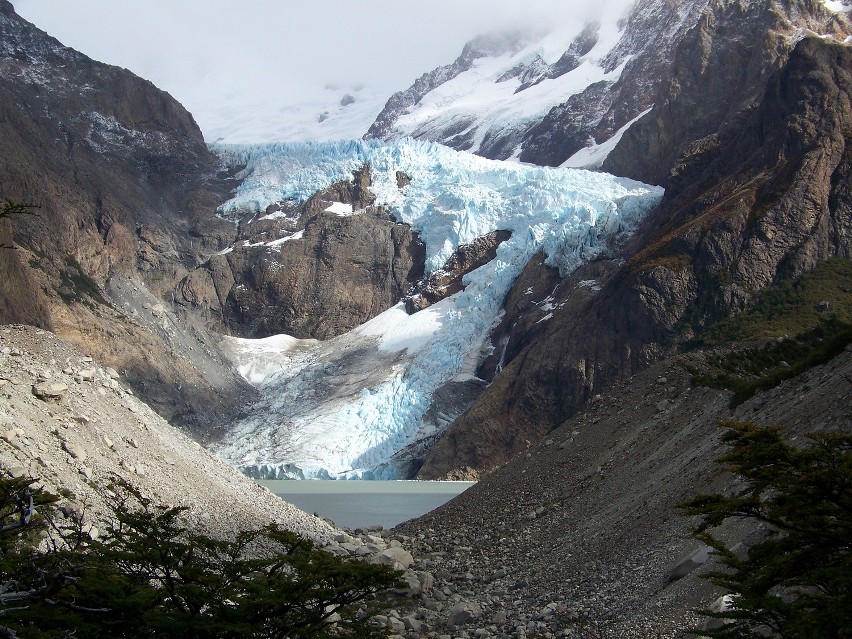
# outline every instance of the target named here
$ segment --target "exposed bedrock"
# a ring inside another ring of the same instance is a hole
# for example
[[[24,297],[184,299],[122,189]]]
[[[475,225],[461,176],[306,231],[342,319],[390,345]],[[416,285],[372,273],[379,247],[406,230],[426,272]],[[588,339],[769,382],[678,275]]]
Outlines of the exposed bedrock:
[[[443,267],[415,285],[405,299],[407,313],[412,314],[423,309],[464,289],[463,276],[488,263],[496,257],[497,248],[512,236],[511,231],[497,230],[478,238],[471,243],[460,246],[451,256]]]
[[[374,197],[369,191],[370,173],[365,169],[356,172],[353,181],[339,182],[309,198],[300,209],[300,219],[294,226],[302,230],[291,239],[279,243],[236,246],[233,251],[213,256],[204,264],[190,273],[178,287],[176,301],[195,313],[201,313],[212,328],[237,336],[255,338],[284,333],[297,337],[325,339],[344,333],[395,305],[424,274],[425,247],[409,226],[395,222],[382,208],[372,207]],[[335,202],[349,204],[362,214],[343,216],[326,210]]]
[[[124,69],[96,62],[58,42],[16,14],[10,3],[0,0],[0,198],[36,204],[35,215],[14,215],[0,222],[0,244],[14,248],[0,249],[0,323],[23,322],[52,330],[87,354],[120,372],[140,396],[153,404],[167,419],[205,431],[242,402],[243,385],[216,353],[209,338],[184,325],[179,332],[163,308],[156,317],[151,311],[203,256],[230,241],[234,225],[215,217],[215,210],[235,185],[228,175],[219,174],[219,161],[208,149],[192,116],[171,96]],[[110,293],[120,287],[126,294],[114,298]]]

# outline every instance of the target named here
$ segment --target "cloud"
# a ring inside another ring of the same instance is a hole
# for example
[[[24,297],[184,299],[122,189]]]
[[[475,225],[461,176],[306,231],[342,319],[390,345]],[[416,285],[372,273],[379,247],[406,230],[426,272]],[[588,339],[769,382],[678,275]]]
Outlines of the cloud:
[[[405,87],[421,73],[453,60],[469,38],[492,29],[514,26],[542,26],[580,18],[602,5],[600,0],[433,0],[426,2],[378,0],[323,0],[319,2],[264,0],[112,0],[16,0],[17,11],[70,46],[100,60],[124,66],[172,89],[179,83],[214,77],[237,85],[259,80],[291,82],[297,84],[368,80],[396,90]]]
[[[466,42],[476,35],[498,29],[516,27],[544,28],[569,22],[576,23],[603,7],[624,6],[631,0],[362,0],[323,0],[316,2],[298,0],[14,0],[20,14],[67,45],[101,61],[126,67],[171,93],[195,113],[211,112],[210,101],[228,102],[235,94],[243,94],[243,104],[272,100],[284,104],[318,96],[329,83],[341,87],[366,84],[376,95],[388,96],[409,86],[419,75],[455,59]]]

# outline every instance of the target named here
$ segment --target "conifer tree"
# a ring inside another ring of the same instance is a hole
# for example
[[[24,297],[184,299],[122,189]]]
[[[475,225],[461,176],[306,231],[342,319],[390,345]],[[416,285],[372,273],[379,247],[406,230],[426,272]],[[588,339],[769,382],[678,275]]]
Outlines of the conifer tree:
[[[852,432],[816,433],[807,436],[808,446],[800,447],[784,442],[778,429],[728,422],[723,440],[730,448],[720,461],[745,480],[745,487],[735,495],[702,495],[683,505],[686,513],[703,516],[694,536],[715,548],[722,568],[707,576],[734,595],[735,609],[721,613],[703,613],[724,620],[720,627],[697,633],[705,636],[727,638],[777,637],[811,639],[852,637]],[[736,553],[712,533],[712,529],[732,518],[763,524],[770,532],[769,536],[748,548],[746,555]]]
[[[0,552],[0,637],[43,638],[51,637],[228,639],[365,638],[382,636],[370,623],[371,617],[389,606],[388,590],[399,586],[399,574],[388,567],[337,558],[291,532],[275,526],[241,532],[231,539],[218,539],[186,529],[183,507],[158,507],[127,482],[117,481],[111,506],[113,522],[98,539],[91,539],[78,515],[60,525],[48,516],[34,517],[35,503],[48,504],[55,499],[31,488],[33,481],[0,479],[0,484]],[[50,534],[37,550],[34,544],[49,530]]]

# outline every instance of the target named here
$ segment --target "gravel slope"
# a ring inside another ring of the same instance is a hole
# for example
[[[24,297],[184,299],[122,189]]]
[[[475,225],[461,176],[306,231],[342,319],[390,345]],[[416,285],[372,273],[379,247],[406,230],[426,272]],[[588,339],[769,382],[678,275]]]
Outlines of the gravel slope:
[[[707,570],[705,549],[690,537],[690,526],[697,522],[680,515],[676,505],[697,494],[735,489],[736,479],[720,471],[715,461],[722,453],[720,420],[729,419],[765,425],[778,424],[792,440],[809,431],[852,429],[852,352],[851,348],[830,362],[755,397],[731,412],[728,392],[692,387],[683,365],[700,353],[662,362],[591,403],[587,411],[560,426],[539,442],[441,508],[394,530],[408,538],[419,569],[434,572],[439,596],[424,601],[425,612],[437,629],[446,627],[452,606],[465,605],[475,614],[451,630],[453,637],[480,636],[509,637],[673,637],[700,620],[689,609],[709,606],[720,594],[698,576]],[[737,524],[723,533],[744,542],[759,531]]]
[[[39,479],[49,491],[62,494],[72,493],[78,502],[87,504],[87,516],[95,526],[106,513],[102,493],[113,474],[129,481],[157,503],[190,507],[189,522],[213,532],[226,533],[237,525],[258,527],[274,521],[290,529],[321,542],[330,540],[336,531],[324,521],[295,508],[209,454],[202,447],[163,420],[121,383],[118,374],[76,351],[49,332],[29,327],[13,325],[0,327],[0,466],[13,475],[28,474]]]

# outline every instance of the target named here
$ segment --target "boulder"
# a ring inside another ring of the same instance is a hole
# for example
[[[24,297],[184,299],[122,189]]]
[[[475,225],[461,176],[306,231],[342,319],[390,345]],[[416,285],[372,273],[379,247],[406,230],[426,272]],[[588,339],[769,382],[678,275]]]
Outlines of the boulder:
[[[477,603],[462,601],[453,606],[448,613],[448,623],[453,626],[457,626],[469,624],[475,621],[481,613],[481,609]]]
[[[87,459],[87,454],[85,449],[79,444],[71,442],[65,441],[62,444],[63,449],[71,455],[75,459],[82,463]]]
[[[415,562],[411,553],[402,548],[388,548],[373,555],[368,558],[368,563],[376,564],[380,564],[392,566],[396,569],[404,570],[410,567]]]
[[[68,392],[68,386],[63,382],[51,382],[45,381],[32,385],[32,394],[43,400],[59,400]]]

